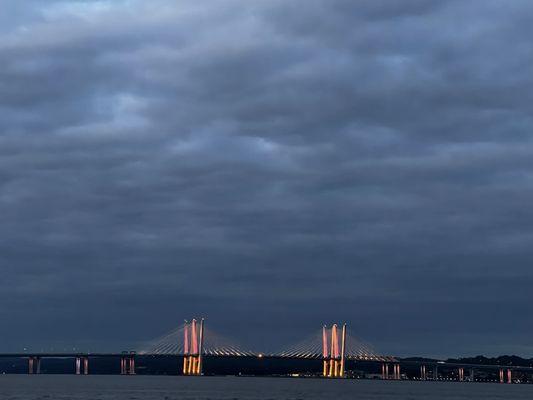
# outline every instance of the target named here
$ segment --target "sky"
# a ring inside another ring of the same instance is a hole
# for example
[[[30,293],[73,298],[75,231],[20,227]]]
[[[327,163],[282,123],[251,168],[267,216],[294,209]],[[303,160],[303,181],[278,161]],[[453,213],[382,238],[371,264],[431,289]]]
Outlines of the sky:
[[[128,1],[0,0],[0,351],[77,349],[116,351],[131,349],[178,326],[185,319],[204,316],[210,328],[253,350],[280,349],[319,330],[323,324],[347,322],[351,333],[367,341],[383,354],[437,356],[517,354],[533,358],[531,305],[533,280],[533,94],[532,3],[528,0],[406,0],[402,1],[350,0],[174,0]]]

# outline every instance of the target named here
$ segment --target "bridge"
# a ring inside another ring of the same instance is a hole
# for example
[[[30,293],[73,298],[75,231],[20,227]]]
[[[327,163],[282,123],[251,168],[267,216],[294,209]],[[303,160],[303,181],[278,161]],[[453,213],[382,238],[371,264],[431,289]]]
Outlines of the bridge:
[[[440,361],[410,360],[403,360],[377,352],[371,345],[350,334],[346,324],[338,325],[324,326],[303,340],[274,353],[259,352],[244,349],[239,345],[207,328],[204,319],[191,319],[164,335],[133,351],[121,352],[99,353],[68,352],[62,353],[45,352],[35,353],[0,353],[0,359],[13,358],[28,359],[28,374],[41,374],[41,359],[67,359],[73,362],[73,373],[77,375],[89,375],[90,360],[105,359],[119,363],[121,375],[136,375],[136,360],[141,357],[170,357],[180,364],[178,374],[187,375],[203,375],[204,363],[205,359],[225,358],[291,360],[313,360],[322,364],[320,376],[327,378],[345,378],[347,371],[346,364],[362,363],[376,366],[380,372],[379,378],[386,380],[402,380],[402,368],[419,369],[419,380],[439,380],[439,369],[455,370],[456,381],[474,381],[475,370],[495,371],[500,383],[513,383],[514,374],[521,371],[533,374],[533,367],[529,367],[448,363]]]

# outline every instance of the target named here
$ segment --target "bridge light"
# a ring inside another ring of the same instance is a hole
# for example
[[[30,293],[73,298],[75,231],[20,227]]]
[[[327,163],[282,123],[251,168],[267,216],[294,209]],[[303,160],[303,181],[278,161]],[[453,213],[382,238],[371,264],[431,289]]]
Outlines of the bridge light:
[[[258,358],[263,358],[263,354],[261,353],[259,353],[258,356]]]

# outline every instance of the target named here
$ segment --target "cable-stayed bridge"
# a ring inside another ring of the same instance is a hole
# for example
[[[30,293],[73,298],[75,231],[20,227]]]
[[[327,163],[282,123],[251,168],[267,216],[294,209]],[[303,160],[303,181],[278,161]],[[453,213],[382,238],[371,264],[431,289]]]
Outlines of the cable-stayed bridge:
[[[186,343],[185,339],[187,336],[187,343],[192,335],[187,330],[192,324],[185,322],[178,327],[167,333],[151,341],[136,351],[138,354],[147,355],[178,355],[182,356],[188,354],[192,351]],[[211,356],[256,356],[257,353],[243,348],[232,340],[218,334],[207,327],[204,327],[203,344],[203,354]],[[190,343],[192,347],[192,339]]]
[[[268,359],[273,360],[306,360],[316,365],[322,364],[322,376],[326,378],[341,378],[346,377],[347,364],[353,367],[355,363],[372,364],[381,370],[381,379],[402,379],[401,368],[420,368],[420,380],[432,379],[436,380],[439,376],[439,368],[455,369],[458,381],[474,381],[474,370],[493,370],[501,383],[513,383],[514,371],[533,373],[533,367],[504,366],[494,365],[475,365],[426,361],[408,361],[385,355],[375,350],[371,344],[365,342],[349,333],[347,326],[334,324],[330,327],[324,326],[301,341],[275,352],[269,353],[247,349],[230,339],[218,334],[207,326],[203,319],[193,319],[133,351],[106,353],[85,353],[81,352],[63,353],[44,352],[38,353],[0,353],[0,359],[14,358],[27,359],[28,374],[41,374],[41,359],[57,359],[72,360],[72,372],[78,375],[88,375],[90,363],[105,359],[120,366],[120,375],[134,375],[137,371],[137,361],[149,358],[175,359],[176,373],[186,375],[203,375],[204,359],[211,360],[224,358],[255,362]],[[466,376],[465,369],[470,372]]]
[[[217,333],[206,326],[204,330],[203,341],[203,354],[213,356],[268,356],[290,358],[319,359],[323,357],[324,350],[323,345],[323,330],[318,330],[301,341],[275,352],[266,352],[258,350],[246,349],[236,342]],[[175,329],[149,342],[136,351],[136,353],[146,355],[183,355],[188,354],[192,351],[187,347],[186,342],[192,343],[191,332],[185,332],[191,327],[191,323],[185,322]],[[346,358],[354,360],[389,361],[394,361],[393,357],[380,354],[369,344],[347,332],[345,354]]]
[[[305,339],[286,348],[279,352],[279,356],[293,358],[320,359],[324,357],[324,339],[323,330],[317,330],[314,334],[310,335]],[[395,361],[393,357],[379,354],[371,345],[356,337],[347,332],[345,346],[345,358],[352,360],[379,361],[390,362]],[[328,335],[327,341],[328,345],[332,337]]]
[[[182,371],[184,375],[202,375],[202,360],[204,356],[259,357],[271,357],[291,359],[318,359],[327,360],[328,367],[324,367],[324,376],[340,377],[344,375],[345,360],[352,360],[382,362],[395,362],[394,357],[379,355],[371,345],[347,333],[346,324],[342,329],[342,336],[334,324],[329,330],[325,327],[303,340],[281,351],[267,354],[242,348],[241,346],[207,328],[203,320],[199,321],[194,319],[190,322],[186,322],[170,332],[154,340],[136,352],[142,355],[169,355],[182,356],[184,359]]]
[[[325,328],[309,336],[302,341],[275,352],[268,353],[261,351],[244,348],[231,339],[218,334],[207,326],[203,319],[194,319],[186,321],[178,327],[132,351],[109,353],[85,353],[81,352],[71,353],[10,353],[0,354],[0,358],[28,358],[28,374],[41,373],[41,360],[51,358],[73,358],[73,373],[83,375],[89,373],[89,359],[108,358],[118,359],[120,364],[120,374],[134,375],[136,371],[136,360],[140,357],[174,357],[183,361],[183,365],[179,372],[185,375],[202,375],[204,358],[234,357],[315,360],[322,359],[332,365],[327,371],[334,371],[332,376],[339,377],[344,375],[344,366],[345,360],[362,360],[380,362],[394,362],[394,358],[380,355],[369,345],[347,333],[344,325],[342,338],[337,335],[337,325],[332,326],[329,336],[325,337]],[[339,347],[342,339],[342,349]],[[325,340],[332,343],[326,344]]]

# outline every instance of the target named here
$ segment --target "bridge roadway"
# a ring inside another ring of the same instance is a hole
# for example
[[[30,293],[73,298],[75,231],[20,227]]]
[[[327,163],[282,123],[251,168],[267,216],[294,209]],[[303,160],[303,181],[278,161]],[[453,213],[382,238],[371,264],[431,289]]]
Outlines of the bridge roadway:
[[[527,372],[525,371],[533,372],[533,366],[520,366],[506,365],[484,364],[455,363],[451,363],[440,361],[420,361],[402,360],[397,362],[395,362],[403,366],[421,366],[443,368],[455,369],[459,368],[472,369],[489,369],[508,369]]]
[[[0,359],[13,359],[17,358],[28,359],[28,374],[41,374],[41,361],[44,359],[74,359],[75,375],[89,375],[89,359],[102,358],[120,358],[120,374],[135,375],[135,352],[125,352],[118,353],[109,353],[69,352],[59,353],[51,352],[32,352],[10,353],[0,353]]]
[[[174,357],[183,357],[183,354],[163,354],[137,353],[133,351],[123,351],[121,352],[112,352],[108,353],[102,352],[31,352],[5,353],[0,353],[0,359],[13,358],[25,358],[30,360],[30,370],[34,361],[45,359],[66,359],[71,358],[75,360],[88,360],[90,358],[121,358],[121,373],[130,374],[135,374],[135,367],[133,359],[138,356],[163,358]],[[387,359],[379,360],[350,358],[346,360],[362,363],[369,365],[399,365],[404,368],[409,367],[425,367],[429,370],[437,368],[438,369],[457,370],[461,368],[469,370],[497,370],[516,371],[533,373],[533,366],[499,365],[487,364],[451,363],[442,361],[408,360],[395,359],[391,357]],[[296,360],[305,359],[312,359],[321,360],[321,356],[313,357],[303,357],[285,356],[273,354],[263,354],[238,356],[226,355],[214,355],[203,355],[207,358],[231,358],[254,359],[260,358],[271,359],[292,359]],[[29,373],[39,373],[39,370]]]
[[[98,352],[94,353],[86,352],[67,352],[63,353],[47,352],[24,352],[20,353],[0,353],[0,358],[28,358],[32,357],[37,358],[65,358],[88,357],[118,357],[134,355],[137,353],[133,352],[109,353],[104,353]]]

